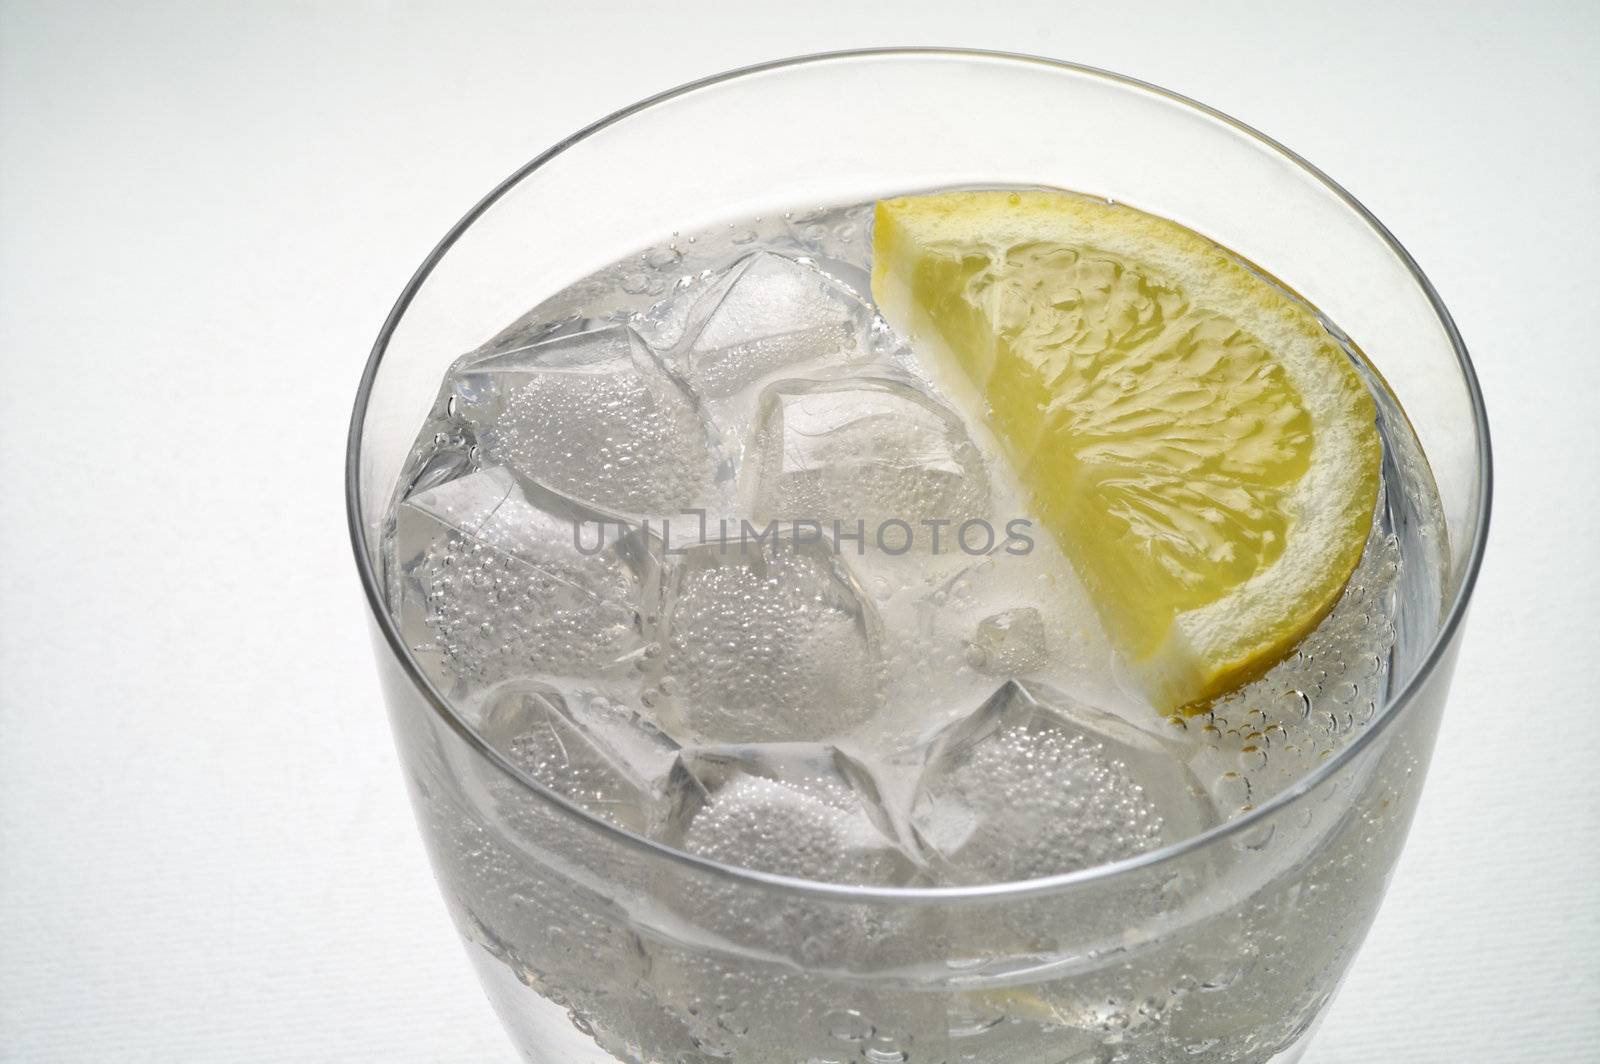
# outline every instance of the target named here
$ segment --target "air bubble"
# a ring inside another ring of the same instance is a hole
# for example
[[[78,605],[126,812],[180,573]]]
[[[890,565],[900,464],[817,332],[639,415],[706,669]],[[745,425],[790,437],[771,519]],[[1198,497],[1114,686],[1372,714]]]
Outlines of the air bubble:
[[[979,1036],[992,1029],[1005,1021],[1006,1013],[980,1012],[961,1004],[953,1004],[948,1017],[948,1033],[951,1038],[966,1038]]]
[[[873,1044],[864,1048],[863,1059],[871,1064],[902,1064],[910,1060],[910,1054],[901,1048],[894,1037],[887,1035],[879,1035],[873,1040]]]
[[[875,1034],[875,1028],[860,1012],[852,1009],[834,1009],[822,1015],[821,1021],[831,1037],[842,1042],[865,1042]]]
[[[1251,801],[1251,785],[1248,777],[1233,771],[1221,773],[1216,782],[1215,789],[1218,802],[1224,806],[1242,807]]]

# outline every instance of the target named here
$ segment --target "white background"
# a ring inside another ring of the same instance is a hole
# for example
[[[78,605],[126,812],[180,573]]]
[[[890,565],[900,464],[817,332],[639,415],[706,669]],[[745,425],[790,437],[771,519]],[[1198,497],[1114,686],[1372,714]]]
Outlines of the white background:
[[[1387,904],[1308,1063],[1594,1061],[1600,1054],[1600,709],[1591,680],[1597,654],[1597,296],[1600,292],[1600,17],[1594,4],[1339,5],[1326,11],[1234,3],[1019,3],[787,4],[768,13],[741,5],[594,3],[554,5],[287,4],[227,11],[227,5],[0,4],[0,1061],[509,1063],[513,1056],[475,985],[431,884],[391,749],[344,527],[340,486],[346,421],[361,365],[388,307],[434,242],[492,184],[564,134],[619,106],[692,77],[784,54],[873,44],[936,43],[1026,50],[1118,69],[1205,100],[1278,137],[1332,173],[1393,227],[1437,283],[1477,360],[1495,434],[1499,479],[1493,535],[1430,782]]]

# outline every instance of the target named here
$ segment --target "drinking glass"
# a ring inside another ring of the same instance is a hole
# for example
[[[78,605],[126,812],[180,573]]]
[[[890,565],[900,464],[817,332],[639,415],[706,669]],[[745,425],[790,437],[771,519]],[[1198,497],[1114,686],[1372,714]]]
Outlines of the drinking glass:
[[[1215,110],[1127,77],[1040,58],[947,50],[881,50],[803,57],[722,74],[637,103],[582,130],[519,170],[472,209],[419,268],[382,329],[359,387],[349,441],[346,503],[387,702],[416,813],[440,885],[496,1009],[529,1062],[699,1064],[721,1061],[1081,1064],[1106,1061],[1287,1062],[1298,1058],[1372,921],[1418,800],[1483,547],[1490,494],[1489,439],[1481,397],[1462,341],[1430,283],[1388,231],[1342,188],[1284,147]],[[544,298],[623,256],[711,225],[804,205],[827,206],[946,186],[1048,185],[1112,197],[1202,232],[1291,285],[1359,343],[1401,403],[1429,461],[1443,507],[1444,594],[1388,661],[1388,694],[1365,721],[1326,712],[1308,699],[1297,727],[1349,728],[1347,740],[1316,769],[1241,816],[1196,837],[1113,864],[1030,881],[955,888],[850,887],[723,866],[599,821],[527,776],[477,733],[420,670],[387,609],[380,549],[396,478],[447,366]]]

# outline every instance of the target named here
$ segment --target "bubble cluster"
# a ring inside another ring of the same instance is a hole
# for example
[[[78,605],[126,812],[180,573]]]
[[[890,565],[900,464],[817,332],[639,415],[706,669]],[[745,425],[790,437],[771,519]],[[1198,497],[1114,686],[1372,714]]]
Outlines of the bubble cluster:
[[[724,550],[718,543],[688,549],[670,571],[658,634],[662,652],[647,670],[664,726],[683,737],[712,742],[820,740],[841,733],[867,719],[881,699],[880,621],[841,559],[820,545],[779,539]]]
[[[1396,641],[1396,591],[1401,559],[1397,537],[1376,525],[1362,560],[1339,602],[1324,621],[1291,655],[1261,678],[1215,703],[1208,712],[1192,718],[1173,717],[1173,730],[1196,745],[1190,761],[1210,782],[1219,803],[1232,816],[1248,811],[1287,787],[1328,758],[1374,720],[1388,693],[1391,649]]]
[[[593,692],[565,691],[534,681],[514,681],[495,689],[486,702],[479,725],[480,732],[524,771],[604,821],[641,833],[653,833],[666,812],[662,789],[678,745],[625,707]]]
[[[686,850],[729,864],[790,876],[843,883],[888,885],[908,882],[915,867],[893,836],[891,816],[884,810],[868,770],[831,747],[802,744],[768,744],[746,748],[690,750],[681,755],[671,781],[674,818],[666,836]]]
[[[489,460],[501,460],[524,475],[577,500],[629,514],[671,514],[701,499],[711,475],[709,436],[692,396],[664,369],[640,337],[630,329],[616,328],[556,340],[473,367],[465,376],[474,395],[485,387],[481,378],[491,377],[497,401],[490,406],[478,436]]]
[[[1215,821],[1206,794],[1169,749],[1109,715],[1078,704],[1062,695],[1010,683],[969,717],[936,736],[926,755],[911,816],[917,835],[936,857],[940,878],[959,883],[1003,882],[1044,877],[1116,861],[1177,840]]]
[[[400,619],[425,661],[434,662],[441,678],[485,687],[511,677],[534,675],[601,676],[615,671],[641,644],[639,605],[656,579],[656,558],[639,537],[623,537],[605,550],[585,554],[574,541],[574,524],[585,516],[559,500],[526,491],[506,470],[491,467],[409,497],[397,513],[395,545],[405,577]]]

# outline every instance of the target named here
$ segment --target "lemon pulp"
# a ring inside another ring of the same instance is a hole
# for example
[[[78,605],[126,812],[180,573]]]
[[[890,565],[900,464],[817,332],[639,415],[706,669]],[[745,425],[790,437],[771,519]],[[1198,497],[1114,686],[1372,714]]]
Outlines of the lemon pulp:
[[[1031,499],[1035,517],[1063,547],[1146,695],[1162,710],[1196,708],[1257,676],[1290,652],[1333,606],[1358,563],[1373,519],[1382,457],[1373,400],[1346,352],[1306,306],[1228,251],[1180,225],[1130,208],[1066,192],[993,190],[942,193],[885,200],[876,205],[872,293],[888,320],[973,388]]]

